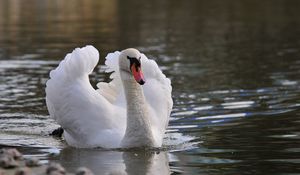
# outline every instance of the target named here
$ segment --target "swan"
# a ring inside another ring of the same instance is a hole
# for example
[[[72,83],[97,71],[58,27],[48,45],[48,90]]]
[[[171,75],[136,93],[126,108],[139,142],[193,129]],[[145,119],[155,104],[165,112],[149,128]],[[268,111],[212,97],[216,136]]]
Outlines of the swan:
[[[93,88],[89,81],[89,76],[99,61],[99,51],[94,47],[90,45],[84,47],[75,49],[72,53],[68,53],[63,60],[59,63],[58,67],[50,72],[50,78],[46,83],[46,104],[50,115],[64,130],[63,134],[66,141],[71,147],[86,148],[98,147],[107,148],[153,147],[161,147],[164,135],[169,119],[173,104],[171,95],[172,89],[170,80],[161,71],[155,61],[148,58],[137,50],[133,48],[126,49],[120,52],[118,51],[108,54],[105,61],[106,73],[111,73],[110,78],[111,82],[101,82],[97,84],[97,89]]]

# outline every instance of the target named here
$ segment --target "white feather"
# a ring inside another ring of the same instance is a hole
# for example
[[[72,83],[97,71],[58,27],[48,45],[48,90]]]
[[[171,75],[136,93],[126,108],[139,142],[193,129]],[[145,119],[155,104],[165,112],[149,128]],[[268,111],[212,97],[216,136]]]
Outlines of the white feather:
[[[120,52],[111,53],[107,55],[105,63],[107,67],[106,72],[111,73],[110,79],[112,79],[109,83],[101,82],[96,85],[100,89],[95,90],[91,85],[88,76],[92,71],[98,62],[99,54],[97,50],[92,46],[87,46],[83,48],[78,48],[64,58],[56,69],[50,72],[50,78],[47,82],[46,87],[46,101],[49,113],[65,130],[64,134],[65,138],[69,145],[76,147],[93,147],[116,148],[120,147],[126,128],[126,102],[122,82],[120,77],[118,60]],[[151,126],[153,131],[154,138],[160,140],[160,145],[165,131],[173,104],[171,96],[172,89],[170,81],[160,70],[155,61],[148,59],[143,53],[141,62],[146,82],[143,86],[144,95],[151,114]]]

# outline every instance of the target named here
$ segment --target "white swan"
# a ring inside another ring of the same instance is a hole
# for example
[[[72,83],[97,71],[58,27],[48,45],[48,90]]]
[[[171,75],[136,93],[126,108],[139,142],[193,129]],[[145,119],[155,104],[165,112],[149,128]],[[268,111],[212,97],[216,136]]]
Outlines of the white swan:
[[[97,50],[92,46],[88,46],[81,48],[76,48],[71,54],[67,54],[56,69],[50,72],[50,78],[46,84],[46,101],[49,114],[61,125],[64,130],[64,135],[65,139],[69,145],[82,148],[93,147],[113,148],[130,147],[139,147],[143,146],[152,147],[161,147],[163,138],[168,122],[173,103],[171,96],[172,89],[170,81],[160,70],[155,61],[149,60],[146,56],[135,49],[127,49],[120,52],[116,51],[107,55],[105,63],[107,67],[106,72],[112,72],[110,78],[112,79],[109,83],[101,82],[96,85],[100,89],[95,90],[90,84],[88,75],[90,74],[98,62],[99,54]]]

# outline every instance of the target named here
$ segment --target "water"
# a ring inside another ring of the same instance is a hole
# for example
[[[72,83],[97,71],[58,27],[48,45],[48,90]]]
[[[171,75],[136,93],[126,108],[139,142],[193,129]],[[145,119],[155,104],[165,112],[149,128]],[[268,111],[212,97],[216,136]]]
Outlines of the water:
[[[12,146],[16,147],[29,157],[38,157],[45,163],[52,161],[60,162],[72,173],[79,166],[87,166],[97,174],[212,174],[300,174],[300,169],[300,75],[300,17],[300,2],[295,0],[238,1],[230,0],[219,1],[215,0],[209,1],[196,0],[182,1],[119,1],[115,0],[107,1],[86,0],[82,1],[38,0],[0,0],[0,147]],[[104,74],[102,67],[104,57],[107,53],[129,47],[136,47],[149,57],[156,60],[166,75],[172,79],[174,106],[165,140],[165,150],[118,150],[76,149],[68,147],[62,140],[49,137],[48,133],[58,126],[49,118],[45,103],[45,83],[49,77],[48,72],[55,67],[66,53],[77,47],[92,44],[100,50],[101,61],[90,78],[93,85],[100,81],[108,81],[108,75]]]

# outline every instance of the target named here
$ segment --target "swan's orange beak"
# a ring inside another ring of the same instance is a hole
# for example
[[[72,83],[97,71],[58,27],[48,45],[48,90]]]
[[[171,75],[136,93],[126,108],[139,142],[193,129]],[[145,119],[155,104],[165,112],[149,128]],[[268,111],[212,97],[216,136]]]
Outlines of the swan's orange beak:
[[[144,76],[143,74],[140,66],[136,66],[136,65],[134,62],[131,66],[131,71],[136,81],[141,85],[143,85],[145,82]]]

